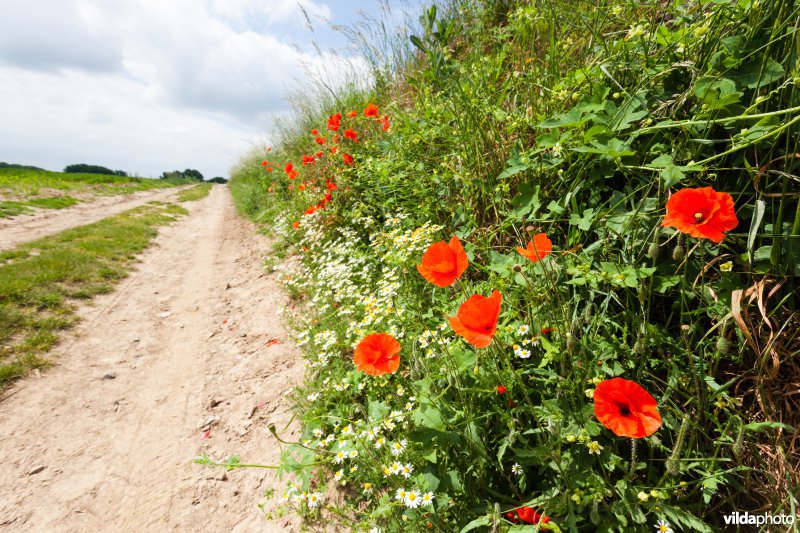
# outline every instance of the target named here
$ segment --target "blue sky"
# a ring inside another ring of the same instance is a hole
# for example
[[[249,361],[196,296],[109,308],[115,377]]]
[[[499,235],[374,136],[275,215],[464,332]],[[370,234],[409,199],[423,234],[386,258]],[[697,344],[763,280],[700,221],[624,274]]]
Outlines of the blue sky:
[[[97,164],[146,176],[156,176],[166,170],[196,168],[208,178],[226,174],[239,157],[253,146],[270,142],[274,118],[288,115],[287,96],[309,83],[308,71],[328,70],[333,84],[346,68],[327,68],[337,64],[357,66],[361,60],[349,51],[345,38],[328,28],[328,23],[350,26],[370,18],[383,20],[388,5],[394,20],[401,20],[403,10],[418,10],[418,1],[338,0],[35,0],[0,4],[0,161],[30,164],[58,171],[70,163]],[[300,3],[311,18],[314,32],[309,31]],[[321,45],[322,57],[310,45],[312,37]]]

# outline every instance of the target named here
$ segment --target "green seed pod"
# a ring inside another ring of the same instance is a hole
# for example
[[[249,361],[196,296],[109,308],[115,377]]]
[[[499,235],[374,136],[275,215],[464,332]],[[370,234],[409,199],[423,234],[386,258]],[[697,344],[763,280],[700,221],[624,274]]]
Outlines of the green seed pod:
[[[660,249],[659,245],[657,243],[653,243],[648,247],[647,254],[647,255],[650,259],[655,260],[657,259],[659,255]]]
[[[681,456],[682,448],[689,423],[689,417],[684,417],[677,435],[672,452],[666,463],[666,469],[668,474],[673,477],[677,477],[680,473],[678,462]]]
[[[737,459],[741,458],[744,451],[744,429],[741,425],[738,430],[737,434],[732,450],[734,455]]]
[[[645,347],[644,343],[641,339],[636,341],[633,347],[633,352],[638,355],[642,355],[645,351]]]
[[[685,255],[685,249],[682,245],[678,244],[673,250],[672,256],[673,260],[679,261],[683,259]]]
[[[567,333],[566,340],[566,348],[569,353],[573,353],[578,345],[578,341],[572,333]]]
[[[726,337],[720,336],[716,342],[716,350],[719,354],[723,355],[728,353],[730,348],[730,343]]]

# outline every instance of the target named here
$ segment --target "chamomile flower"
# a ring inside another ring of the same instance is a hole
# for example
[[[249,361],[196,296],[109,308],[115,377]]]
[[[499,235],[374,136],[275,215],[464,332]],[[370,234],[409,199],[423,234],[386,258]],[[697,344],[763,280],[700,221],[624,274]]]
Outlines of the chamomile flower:
[[[410,464],[406,464],[401,467],[400,472],[405,478],[410,478],[411,474],[413,471],[413,466]]]
[[[391,466],[390,467],[390,473],[394,475],[398,474],[402,471],[403,467],[402,463],[397,462],[393,462]]]
[[[431,506],[433,502],[434,496],[435,495],[431,492],[427,492],[421,496],[421,505],[426,506]]]
[[[401,397],[404,396],[405,392],[405,389],[400,385],[398,385],[396,391],[397,396]]]
[[[414,509],[418,507],[422,502],[421,493],[417,490],[411,490],[405,494],[404,502],[406,507]]]
[[[391,453],[395,456],[399,456],[406,448],[407,441],[405,439],[401,439],[403,440],[393,443],[391,449]]]
[[[373,486],[370,482],[365,482],[362,488],[362,492],[365,494],[372,494],[373,490]]]
[[[343,479],[344,473],[341,469],[335,473],[334,476],[334,480],[337,481],[341,481],[342,477]]]
[[[341,450],[336,453],[336,454],[334,458],[334,463],[339,464],[340,464],[347,458],[348,454],[348,452]]]
[[[313,436],[319,439],[323,437],[324,431],[320,428],[315,428],[312,432]]]
[[[317,400],[319,398],[320,394],[319,395],[318,391],[307,396],[307,400],[312,402]]]
[[[317,493],[310,493],[307,497],[307,504],[309,508],[314,508],[318,506],[321,501],[321,494]]]
[[[376,439],[375,438],[374,446],[376,449],[380,449],[385,443],[385,438],[381,436]]]
[[[406,411],[410,411],[413,410],[414,406],[414,403],[412,402],[407,402],[405,405],[405,407]]]
[[[658,533],[674,533],[673,530],[667,521],[663,519],[659,519],[656,524],[655,528]]]
[[[522,325],[517,329],[517,333],[520,335],[524,335],[526,334],[530,331],[530,327],[527,325]]]
[[[341,430],[342,435],[351,435],[355,434],[353,429],[352,424],[348,424]]]
[[[351,459],[354,459],[358,457],[358,453],[360,453],[356,450],[352,450],[348,453],[348,457]]]
[[[404,501],[407,495],[406,491],[402,488],[398,488],[396,492],[395,498],[400,501]]]
[[[522,466],[517,463],[514,463],[511,468],[511,472],[516,475],[521,475],[523,472]]]

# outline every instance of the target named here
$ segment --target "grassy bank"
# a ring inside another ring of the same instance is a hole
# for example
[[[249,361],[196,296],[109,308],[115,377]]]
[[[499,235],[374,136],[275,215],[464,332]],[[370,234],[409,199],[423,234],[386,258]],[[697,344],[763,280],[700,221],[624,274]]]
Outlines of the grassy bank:
[[[308,378],[292,395],[304,435],[286,451],[282,469],[294,475],[283,497],[285,507],[312,522],[337,518],[362,530],[523,531],[518,526],[567,531],[716,531],[732,511],[795,514],[800,483],[798,376],[800,344],[796,298],[800,259],[800,207],[797,194],[800,79],[797,63],[797,5],[793,2],[721,2],[710,3],[456,2],[425,11],[416,32],[402,69],[375,67],[373,88],[363,92],[349,88],[305,102],[277,145],[245,157],[229,182],[240,209],[270,226],[270,232],[301,255],[303,268],[285,275],[286,287],[308,313],[297,318],[297,339],[309,362]],[[394,338],[376,344],[374,333]]]
[[[43,355],[58,342],[59,335],[76,322],[75,308],[78,302],[112,290],[113,285],[127,274],[136,262],[136,255],[146,248],[158,232],[158,227],[174,221],[176,217],[187,213],[183,208],[168,204],[149,204],[95,223],[68,230],[53,236],[27,243],[9,251],[0,252],[0,385],[25,374],[31,369],[46,366],[49,362]]]

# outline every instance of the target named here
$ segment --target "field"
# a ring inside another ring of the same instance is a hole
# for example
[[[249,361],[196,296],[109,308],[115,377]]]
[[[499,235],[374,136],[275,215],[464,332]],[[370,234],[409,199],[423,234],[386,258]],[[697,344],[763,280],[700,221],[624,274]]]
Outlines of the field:
[[[378,29],[353,34],[375,83],[307,93],[276,144],[244,155],[229,184],[239,207],[276,237],[276,249],[299,255],[300,267],[276,266],[301,311],[295,314],[296,343],[306,352],[306,382],[291,395],[303,432],[282,455],[281,472],[289,475],[278,513],[297,514],[310,528],[336,522],[362,531],[718,531],[731,524],[736,512],[761,513],[780,524],[795,516],[800,488],[799,411],[800,329],[796,300],[800,260],[797,152],[800,102],[796,49],[798,9],[794,3],[721,1],[710,3],[590,3],[444,2],[426,10],[408,38],[387,39]]]

